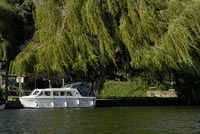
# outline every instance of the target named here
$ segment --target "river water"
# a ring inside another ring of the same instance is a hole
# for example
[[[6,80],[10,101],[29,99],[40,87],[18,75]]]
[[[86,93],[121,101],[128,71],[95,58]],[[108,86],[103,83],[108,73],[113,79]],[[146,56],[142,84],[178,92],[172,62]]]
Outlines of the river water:
[[[78,108],[62,109],[27,109],[5,110],[0,110],[0,134],[187,134],[200,133],[200,107],[184,107],[121,107],[97,108],[84,108],[76,109]]]

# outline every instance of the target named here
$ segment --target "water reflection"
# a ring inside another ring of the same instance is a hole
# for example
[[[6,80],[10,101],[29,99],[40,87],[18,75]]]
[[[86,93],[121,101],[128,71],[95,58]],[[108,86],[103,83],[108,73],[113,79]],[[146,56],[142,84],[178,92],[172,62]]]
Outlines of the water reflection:
[[[156,134],[164,133],[163,134],[175,133],[177,134],[200,133],[200,107],[115,107],[111,108],[93,108],[71,109],[35,109],[5,110],[0,110],[0,134],[64,134],[104,134]]]

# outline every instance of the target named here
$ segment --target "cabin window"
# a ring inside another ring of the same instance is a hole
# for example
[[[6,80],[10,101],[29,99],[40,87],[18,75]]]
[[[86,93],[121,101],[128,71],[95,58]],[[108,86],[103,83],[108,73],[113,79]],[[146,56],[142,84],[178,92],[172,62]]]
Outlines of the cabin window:
[[[46,96],[50,96],[50,91],[45,91],[44,94]]]
[[[71,92],[67,92],[67,96],[72,96],[72,93]]]
[[[43,94],[43,92],[41,91],[38,96],[42,96]]]
[[[53,96],[59,96],[59,91],[54,91],[53,94]]]
[[[61,91],[60,94],[60,96],[65,96],[65,92],[63,91]]]
[[[38,91],[36,91],[32,94],[35,95],[36,95],[40,92]]]

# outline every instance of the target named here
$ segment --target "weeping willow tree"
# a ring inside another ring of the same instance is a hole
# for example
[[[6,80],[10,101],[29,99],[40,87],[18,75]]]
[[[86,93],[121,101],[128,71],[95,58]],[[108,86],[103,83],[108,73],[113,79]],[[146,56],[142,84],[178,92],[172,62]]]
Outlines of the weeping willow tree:
[[[200,5],[199,1],[192,0],[187,2],[179,0],[179,1],[172,0],[170,1],[166,1],[160,5],[154,1],[139,1],[139,4],[131,1],[127,2],[128,11],[126,15],[121,19],[121,23],[120,27],[122,35],[122,39],[130,52],[131,60],[130,64],[131,64],[133,68],[146,68],[149,70],[157,71],[160,70],[171,70],[175,73],[176,81],[179,90],[181,90],[180,93],[182,93],[188,97],[198,100],[197,93],[198,95],[199,81],[199,49],[199,19]]]
[[[198,78],[199,74],[199,51],[200,19],[198,14],[200,13],[200,2],[197,0],[189,0],[187,1],[181,0],[123,0],[119,1],[115,0],[77,0],[73,1],[69,0],[50,0],[46,1],[35,1],[35,23],[36,31],[32,41],[28,43],[27,47],[20,53],[12,63],[12,72],[19,75],[27,73],[54,73],[64,75],[72,71],[81,74],[94,74],[102,70],[118,70],[127,71],[126,68],[138,69],[142,69],[154,72],[161,71],[171,71],[177,74],[176,76],[188,74]]]
[[[112,37],[110,27],[106,24],[105,15],[105,9],[108,8],[101,5],[106,5],[106,3],[91,1],[93,0],[83,1],[82,0],[72,1],[68,0],[64,1],[57,1],[51,0],[49,1],[35,2],[36,8],[36,15],[35,19],[36,21],[35,25],[37,30],[34,37],[33,47],[37,46],[36,53],[30,53],[28,48],[22,52],[23,54],[18,55],[15,62],[13,62],[13,71],[19,74],[26,73],[26,69],[29,65],[32,66],[32,64],[23,65],[24,60],[17,60],[18,59],[24,59],[24,57],[30,58],[30,54],[35,56],[36,60],[33,71],[38,73],[45,72],[51,73],[54,72],[61,74],[64,74],[72,70],[81,72],[85,73],[92,68],[96,70],[100,67],[104,67],[110,63],[110,62],[115,63],[115,52],[119,47],[119,46]]]

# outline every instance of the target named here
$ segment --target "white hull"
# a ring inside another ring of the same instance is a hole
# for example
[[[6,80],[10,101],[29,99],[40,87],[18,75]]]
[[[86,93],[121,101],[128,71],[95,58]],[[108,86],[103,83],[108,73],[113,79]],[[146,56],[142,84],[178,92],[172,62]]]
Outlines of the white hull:
[[[24,108],[65,108],[72,107],[76,108],[83,107],[94,107],[96,104],[96,98],[92,92],[91,88],[80,83],[75,83],[73,84],[67,85],[66,87],[60,88],[55,88],[41,89],[37,89],[33,90],[31,94],[28,96],[19,97],[19,99]]]
[[[5,107],[5,103],[1,104],[0,105],[0,109],[4,109]]]
[[[87,107],[94,107],[96,103],[96,99],[95,97],[91,97],[85,98],[87,97],[79,98],[49,98],[45,97],[41,98],[31,98],[27,96],[25,97],[19,97],[20,101],[24,108],[67,108],[74,107],[72,108]]]

